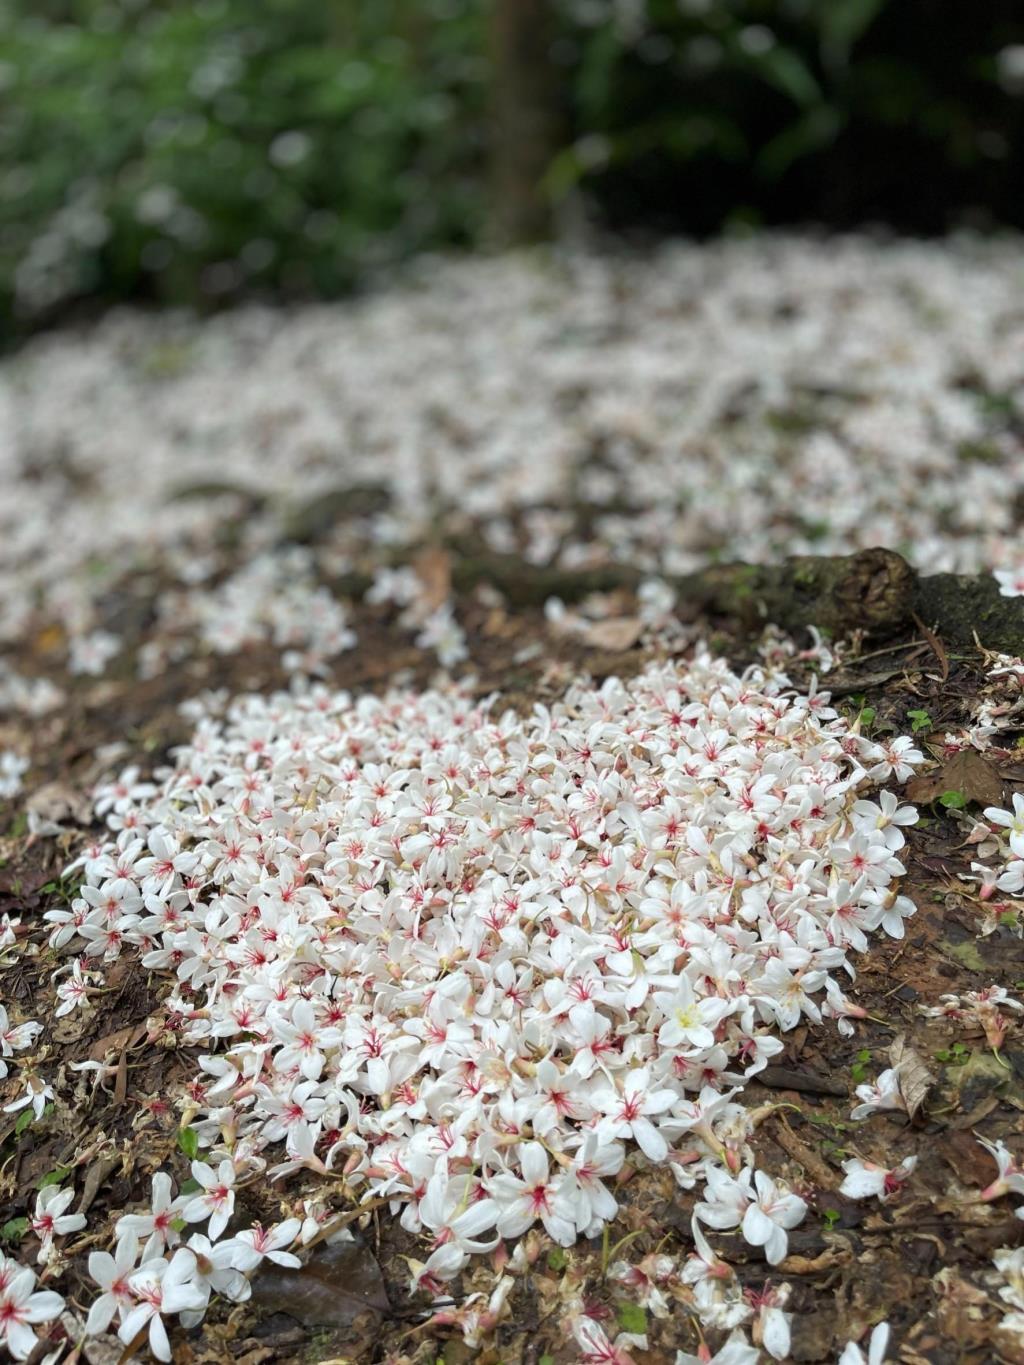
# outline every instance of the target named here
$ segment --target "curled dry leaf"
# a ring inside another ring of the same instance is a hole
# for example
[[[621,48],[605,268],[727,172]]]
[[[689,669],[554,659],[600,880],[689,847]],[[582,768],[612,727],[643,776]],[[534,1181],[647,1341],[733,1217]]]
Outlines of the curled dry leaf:
[[[587,646],[616,652],[629,650],[636,644],[643,630],[643,623],[639,617],[618,617],[595,622],[587,626],[582,637]]]
[[[920,1054],[906,1042],[906,1034],[900,1034],[893,1042],[889,1050],[889,1060],[896,1074],[899,1087],[908,1114],[912,1119],[921,1107],[934,1080]]]

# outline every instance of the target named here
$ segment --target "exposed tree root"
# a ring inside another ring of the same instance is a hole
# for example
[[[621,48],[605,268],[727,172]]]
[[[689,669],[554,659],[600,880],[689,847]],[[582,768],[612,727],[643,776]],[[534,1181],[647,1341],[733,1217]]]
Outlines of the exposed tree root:
[[[792,632],[815,624],[836,638],[860,630],[881,641],[913,630],[915,616],[950,645],[970,647],[975,644],[1017,654],[1024,652],[1024,598],[1004,598],[991,575],[940,574],[921,577],[897,552],[874,547],[848,556],[796,556],[771,565],[725,564],[668,579],[678,594],[678,614],[687,622],[703,615],[755,630],[770,622]],[[636,588],[646,575],[630,565],[610,564],[582,570],[532,566],[511,555],[496,554],[464,540],[450,541],[452,585],[464,593],[485,582],[499,589],[514,607],[540,606],[552,595],[570,603],[591,593]],[[337,587],[359,595],[369,584],[366,578],[355,574]]]

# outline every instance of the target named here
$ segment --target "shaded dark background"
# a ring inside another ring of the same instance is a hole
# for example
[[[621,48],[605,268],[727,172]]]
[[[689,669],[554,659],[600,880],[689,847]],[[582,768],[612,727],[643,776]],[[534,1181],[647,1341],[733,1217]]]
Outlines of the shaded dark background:
[[[502,245],[560,233],[613,232],[637,239],[793,224],[845,228],[866,224],[917,234],[1024,226],[1024,6],[1012,0],[480,0],[0,0],[0,312],[7,337],[118,300],[212,307],[244,297],[333,297],[421,249]]]

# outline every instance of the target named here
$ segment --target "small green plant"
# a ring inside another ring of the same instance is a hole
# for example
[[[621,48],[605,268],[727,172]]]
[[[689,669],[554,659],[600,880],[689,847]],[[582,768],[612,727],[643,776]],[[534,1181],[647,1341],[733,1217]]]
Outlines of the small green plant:
[[[37,1187],[39,1191],[51,1185],[60,1185],[70,1172],[70,1168],[62,1167],[57,1167],[43,1176]]]
[[[937,1060],[946,1065],[957,1066],[965,1064],[971,1055],[968,1047],[958,1040],[950,1048],[936,1051],[935,1056]]]
[[[17,1217],[6,1222],[0,1229],[0,1242],[10,1245],[17,1245],[29,1228],[29,1217]]]
[[[962,792],[949,790],[942,793],[939,798],[939,804],[948,809],[964,809],[968,803],[967,799]]]
[[[840,1211],[833,1208],[824,1209],[822,1216],[827,1230],[831,1231],[839,1221],[841,1217]]]
[[[925,710],[918,709],[907,711],[907,718],[912,722],[912,732],[916,734],[923,731],[927,731],[931,729],[933,725],[932,719],[929,713]]]
[[[195,1159],[198,1153],[199,1147],[198,1133],[190,1127],[185,1127],[178,1130],[177,1139],[177,1145],[187,1158],[191,1160]]]
[[[868,1049],[863,1048],[858,1051],[855,1061],[851,1067],[851,1075],[855,1083],[860,1084],[866,1079],[867,1071],[867,1066],[871,1059],[871,1054]]]
[[[549,1268],[557,1272],[563,1271],[568,1265],[568,1256],[565,1250],[560,1247],[556,1247],[549,1252],[547,1258],[547,1264]]]
[[[647,1329],[647,1319],[645,1310],[638,1304],[626,1302],[619,1305],[617,1311],[617,1320],[623,1331],[639,1334],[645,1333]]]
[[[847,1157],[848,1153],[847,1149],[832,1139],[825,1138],[820,1144],[820,1150],[823,1157],[834,1164],[839,1164]]]

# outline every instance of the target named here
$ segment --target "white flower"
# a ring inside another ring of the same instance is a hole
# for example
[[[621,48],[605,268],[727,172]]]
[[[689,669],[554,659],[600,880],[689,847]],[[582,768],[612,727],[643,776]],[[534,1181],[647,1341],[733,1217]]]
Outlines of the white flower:
[[[993,575],[999,584],[1000,595],[1006,597],[1012,597],[1024,595],[1024,564],[1016,568],[1005,570],[995,570]]]
[[[14,1113],[31,1106],[34,1119],[38,1121],[42,1116],[47,1104],[53,1101],[54,1097],[52,1087],[39,1076],[33,1074],[29,1074],[24,1077],[25,1090],[19,1097],[4,1107],[5,1113]]]
[[[42,1031],[43,1025],[35,1021],[26,1021],[19,1025],[13,1025],[4,1006],[0,1003],[0,1080],[8,1075],[8,1067],[3,1058],[11,1056],[14,1051],[22,1050],[32,1045],[36,1038]]]
[[[604,1116],[598,1120],[597,1131],[603,1140],[615,1138],[632,1137],[651,1161],[663,1161],[668,1151],[667,1143],[650,1118],[661,1115],[674,1104],[678,1096],[674,1090],[667,1088],[658,1088],[652,1080],[649,1067],[641,1067],[629,1072],[621,1080],[619,1089],[599,1088],[591,1094],[590,1099],[595,1109]]]
[[[725,1344],[712,1355],[708,1354],[696,1355],[679,1350],[676,1355],[675,1365],[758,1365],[760,1354],[756,1347],[751,1346],[744,1333],[738,1330],[733,1332]]]
[[[848,1343],[839,1357],[837,1365],[883,1365],[890,1332],[889,1323],[883,1322],[876,1325],[871,1333],[867,1355],[866,1356],[860,1346],[852,1342]]]
[[[248,1275],[261,1265],[264,1259],[284,1267],[299,1268],[301,1263],[298,1257],[284,1249],[294,1243],[300,1234],[303,1220],[292,1218],[265,1229],[259,1224],[241,1231],[223,1245],[231,1247],[231,1265]]]
[[[133,1232],[127,1232],[115,1242],[113,1255],[102,1250],[90,1253],[88,1264],[89,1275],[103,1292],[90,1306],[86,1328],[88,1334],[97,1334],[106,1331],[117,1314],[119,1319],[134,1306],[135,1300],[128,1278],[136,1266],[139,1255],[139,1241]]]
[[[144,1214],[125,1214],[118,1219],[115,1229],[117,1238],[130,1234],[145,1242],[145,1259],[154,1254],[160,1254],[165,1247],[175,1247],[181,1238],[173,1225],[183,1217],[183,1211],[189,1201],[187,1196],[171,1197],[172,1185],[171,1178],[167,1173],[158,1171],[153,1175],[151,1185],[151,1212]]]
[[[752,1245],[764,1247],[767,1262],[776,1266],[785,1258],[787,1247],[787,1231],[802,1222],[807,1208],[805,1201],[787,1189],[779,1186],[764,1171],[755,1171],[754,1178],[757,1193],[755,1200],[747,1207],[740,1226],[744,1239]]]
[[[29,767],[29,761],[12,750],[1,750],[0,755],[0,799],[9,799],[17,795],[22,786],[22,777]]]
[[[196,1263],[191,1281],[201,1294],[201,1304],[180,1311],[182,1326],[191,1327],[197,1325],[205,1315],[211,1294],[216,1293],[234,1303],[247,1301],[252,1292],[249,1280],[234,1264],[235,1249],[227,1242],[215,1244],[202,1234],[192,1234],[185,1247],[194,1254]]]
[[[840,1187],[840,1193],[851,1199],[861,1199],[876,1197],[884,1203],[896,1197],[916,1166],[918,1158],[910,1155],[892,1169],[858,1158],[842,1162],[845,1177]]]
[[[187,1311],[198,1311],[204,1308],[208,1297],[196,1283],[197,1261],[193,1251],[179,1246],[170,1261],[163,1258],[144,1260],[142,1266],[128,1277],[128,1283],[137,1303],[122,1319],[117,1337],[127,1346],[148,1326],[148,1347],[159,1361],[168,1362],[173,1360],[163,1318]]]
[[[897,1073],[892,1069],[885,1069],[878,1077],[874,1084],[867,1083],[857,1086],[855,1093],[861,1103],[851,1111],[851,1117],[856,1120],[862,1119],[879,1110],[905,1110],[906,1106],[899,1085]]]
[[[1024,1194],[1024,1172],[1017,1160],[1000,1139],[994,1142],[979,1137],[978,1142],[995,1158],[998,1169],[998,1177],[982,1191],[981,1198],[986,1202],[1003,1196],[1008,1193]]]
[[[37,1277],[32,1270],[0,1255],[0,1344],[5,1346],[14,1360],[23,1360],[35,1351],[38,1340],[33,1325],[52,1321],[60,1315],[64,1307],[64,1299],[53,1291],[33,1292]]]
[[[515,1237],[521,1235],[539,1218],[551,1237],[561,1245],[570,1246],[576,1239],[576,1230],[571,1218],[571,1207],[559,1192],[560,1180],[550,1180],[547,1154],[540,1143],[528,1142],[520,1145],[517,1151],[522,1177],[508,1173],[497,1174],[487,1182],[487,1188],[498,1210],[497,1231],[501,1237]]]
[[[84,1214],[69,1214],[65,1211],[74,1199],[74,1188],[63,1189],[56,1185],[48,1185],[39,1192],[31,1222],[32,1229],[40,1239],[40,1249],[36,1258],[41,1265],[50,1259],[53,1238],[80,1230],[86,1226],[87,1220]]]
[[[202,1221],[209,1218],[209,1235],[214,1239],[218,1238],[225,1228],[234,1210],[236,1171],[234,1163],[228,1158],[220,1162],[216,1171],[205,1162],[193,1161],[191,1167],[192,1178],[202,1187],[202,1193],[188,1199],[181,1211],[181,1217],[189,1223]]]

